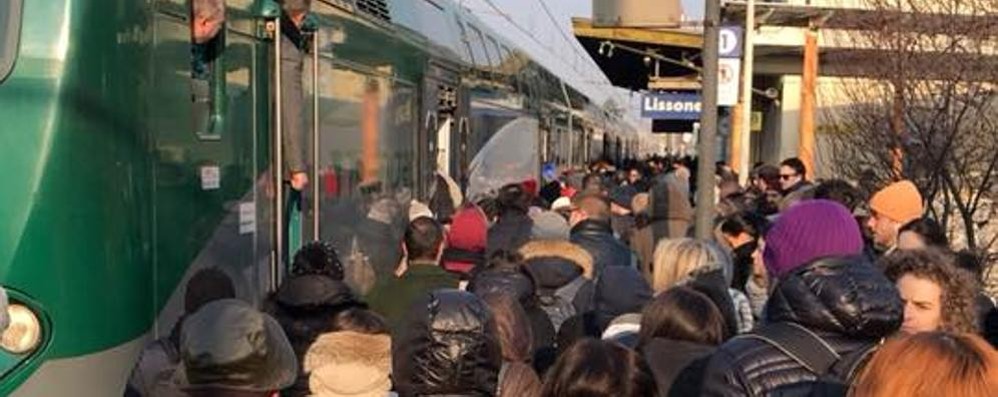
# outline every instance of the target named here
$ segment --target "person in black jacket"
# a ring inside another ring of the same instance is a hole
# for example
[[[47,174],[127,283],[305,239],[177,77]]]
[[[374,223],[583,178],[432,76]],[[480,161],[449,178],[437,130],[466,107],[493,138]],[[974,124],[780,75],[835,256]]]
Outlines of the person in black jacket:
[[[531,199],[530,195],[521,184],[509,184],[500,189],[497,200],[498,208],[498,216],[496,222],[489,228],[487,236],[486,257],[490,257],[494,253],[500,250],[515,251],[530,240],[533,223],[528,215]]]
[[[556,332],[551,322],[544,311],[539,305],[536,293],[535,281],[531,278],[523,266],[524,260],[523,256],[518,253],[500,251],[494,254],[486,266],[476,269],[468,285],[466,290],[482,298],[489,294],[499,294],[508,296],[515,300],[523,309],[530,327],[531,343],[532,348],[530,354],[533,355],[537,349],[543,349],[553,346]]]
[[[570,237],[571,242],[577,244],[585,249],[592,255],[595,265],[595,273],[597,277],[601,274],[602,270],[609,266],[636,266],[636,261],[630,249],[614,236],[610,221],[611,212],[608,200],[603,196],[596,194],[580,194],[573,200],[574,209],[571,214],[569,222],[572,227]]]
[[[573,315],[590,311],[592,307],[593,289],[593,261],[591,256],[582,248],[567,241],[551,240],[531,241],[520,249],[525,259],[523,269],[536,284],[535,297],[541,312],[545,314],[543,321],[529,313],[534,334],[536,353],[534,359],[535,368],[542,374],[552,365],[557,357],[556,335],[563,322]],[[551,318],[544,312],[544,308],[565,318]],[[569,310],[560,311],[558,304],[570,305]]]
[[[393,378],[396,389],[400,397],[435,395],[491,396],[496,395],[502,361],[501,346],[495,321],[489,309],[481,299],[471,293],[450,289],[442,289],[425,294],[411,305],[404,328],[393,336]]]
[[[845,383],[851,380],[858,364],[879,340],[896,332],[902,323],[903,306],[896,288],[876,267],[862,256],[863,244],[858,226],[850,213],[840,204],[825,200],[812,200],[799,203],[783,214],[766,235],[764,253],[765,265],[772,276],[778,281],[765,309],[765,325],[749,334],[733,338],[717,349],[707,367],[703,384],[703,396],[762,396],[777,393],[809,394],[829,371],[811,370],[800,357],[787,354],[788,342],[775,342],[770,336],[773,330],[792,328],[812,339],[810,346],[831,349],[839,357],[849,357],[848,370],[839,381]]]
[[[296,253],[292,265],[291,275],[268,300],[265,305],[267,312],[273,315],[284,331],[300,364],[308,349],[319,335],[332,331],[333,324],[331,320],[337,313],[350,308],[365,307],[343,281],[344,269],[331,245],[325,242],[315,241],[304,246]],[[303,396],[309,393],[307,375],[299,369],[296,383],[281,393],[287,396]]]
[[[642,312],[638,349],[646,358],[657,383],[660,396],[698,396],[700,392],[705,367],[716,346],[723,342],[724,330],[724,321],[719,310],[707,296],[688,287],[678,286],[670,289],[658,295]]]

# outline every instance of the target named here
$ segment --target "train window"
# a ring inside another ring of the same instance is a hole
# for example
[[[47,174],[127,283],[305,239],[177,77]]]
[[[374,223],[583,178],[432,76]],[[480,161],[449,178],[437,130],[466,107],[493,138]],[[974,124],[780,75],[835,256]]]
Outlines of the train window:
[[[477,28],[471,25],[468,25],[470,39],[471,43],[470,44],[472,48],[477,65],[488,67],[492,65],[492,62],[489,55],[486,51],[484,37],[481,31]]]
[[[17,53],[20,31],[21,10],[22,0],[0,0],[0,82],[6,79],[12,70]]]
[[[465,51],[469,61],[473,64],[475,63],[475,59],[472,48],[471,42],[467,32],[465,26],[459,18],[456,22],[460,30],[461,40],[463,42]]]
[[[500,51],[499,46],[497,42],[493,37],[489,36],[488,39],[489,46],[487,47],[493,56],[494,63],[497,67],[501,65],[504,60],[503,54]]]

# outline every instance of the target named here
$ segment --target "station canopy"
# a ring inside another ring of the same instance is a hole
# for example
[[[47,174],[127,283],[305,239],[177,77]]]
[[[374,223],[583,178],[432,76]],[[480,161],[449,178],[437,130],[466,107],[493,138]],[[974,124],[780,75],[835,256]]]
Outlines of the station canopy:
[[[572,18],[573,31],[576,38],[613,85],[635,91],[643,91],[649,89],[699,90],[698,71],[701,66],[702,33],[696,30],[686,29],[662,29],[642,27],[594,26],[590,18]],[[659,70],[656,75],[656,64]],[[661,61],[661,57],[669,60]]]

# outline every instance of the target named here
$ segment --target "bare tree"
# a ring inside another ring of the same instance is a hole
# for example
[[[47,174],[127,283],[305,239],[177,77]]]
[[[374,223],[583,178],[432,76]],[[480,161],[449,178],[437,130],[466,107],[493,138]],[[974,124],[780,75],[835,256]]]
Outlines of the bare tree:
[[[822,114],[832,148],[833,167],[841,175],[856,179],[871,179],[880,184],[902,178],[912,179],[920,188],[930,211],[942,224],[950,226],[951,238],[975,250],[994,250],[998,237],[992,219],[995,214],[994,202],[998,197],[995,184],[998,173],[998,27],[998,2],[991,0],[864,0],[871,11],[850,21],[854,29],[840,35],[836,46],[851,48],[825,57],[841,73],[857,77],[844,80],[840,89],[852,105]]]

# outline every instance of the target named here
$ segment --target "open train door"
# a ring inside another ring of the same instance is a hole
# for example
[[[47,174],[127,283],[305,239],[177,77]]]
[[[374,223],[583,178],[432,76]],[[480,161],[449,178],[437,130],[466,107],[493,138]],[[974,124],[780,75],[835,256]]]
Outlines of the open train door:
[[[418,195],[423,200],[427,199],[437,171],[453,176],[452,161],[455,144],[453,137],[457,135],[462,123],[458,112],[458,92],[460,85],[460,75],[456,66],[434,59],[429,61],[424,78],[421,111],[421,127],[416,141],[417,155],[416,180]]]
[[[317,81],[318,47],[315,22],[312,15],[307,15],[294,26],[290,18],[283,14],[276,3],[267,2],[260,14],[265,37],[269,40],[270,50],[267,58],[270,65],[269,84],[271,115],[269,147],[271,151],[269,171],[273,214],[270,220],[272,243],[270,274],[270,288],[275,291],[288,272],[291,254],[301,247],[304,241],[318,235],[318,218],[314,207],[306,214],[306,206],[317,206],[319,175],[316,166],[319,146],[318,99]],[[303,184],[296,181],[298,174],[303,174],[310,180]]]

